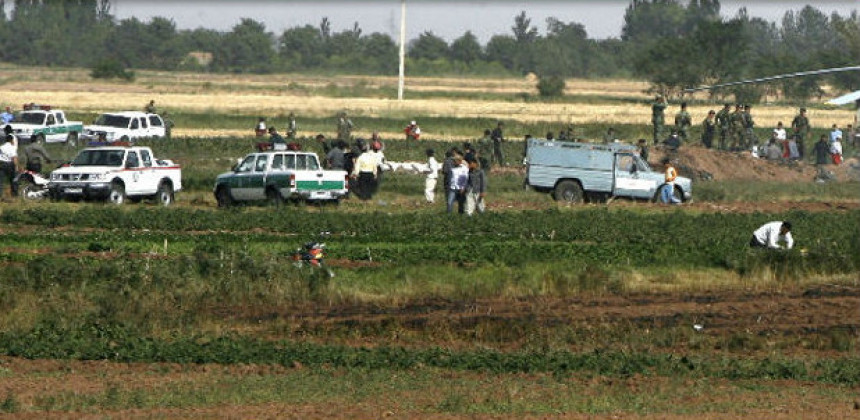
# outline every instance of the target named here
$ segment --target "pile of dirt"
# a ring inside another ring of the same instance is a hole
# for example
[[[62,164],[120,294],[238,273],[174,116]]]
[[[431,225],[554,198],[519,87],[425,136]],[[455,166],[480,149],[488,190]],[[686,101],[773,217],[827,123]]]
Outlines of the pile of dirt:
[[[819,169],[814,165],[804,162],[795,162],[785,163],[767,160],[753,157],[749,152],[729,152],[692,146],[683,148],[673,153],[662,150],[652,150],[649,162],[655,170],[660,171],[662,167],[660,163],[664,157],[671,155],[680,174],[696,180],[752,180],[794,182],[814,182]],[[837,181],[860,180],[860,165],[857,158],[847,159],[842,165],[827,165],[826,170],[833,172]]]

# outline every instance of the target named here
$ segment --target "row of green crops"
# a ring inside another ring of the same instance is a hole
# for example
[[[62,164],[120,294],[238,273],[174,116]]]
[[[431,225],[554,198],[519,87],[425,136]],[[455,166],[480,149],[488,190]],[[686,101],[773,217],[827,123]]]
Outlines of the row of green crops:
[[[753,230],[765,222],[784,219],[792,221],[798,248],[806,248],[807,256],[801,259],[796,253],[780,253],[768,258],[797,258],[802,264],[828,266],[835,270],[852,270],[858,267],[858,234],[860,230],[860,212],[818,213],[794,212],[782,215],[666,212],[650,213],[601,208],[493,213],[472,218],[426,213],[349,213],[298,209],[217,211],[200,209],[139,207],[123,209],[100,206],[83,206],[70,211],[68,207],[46,206],[32,209],[9,209],[0,214],[0,223],[70,229],[6,234],[5,244],[31,248],[46,246],[66,252],[95,251],[145,252],[159,250],[186,253],[194,250],[212,253],[244,247],[264,254],[289,250],[325,231],[332,235],[326,239],[332,257],[359,260],[369,259],[397,264],[412,264],[426,261],[517,264],[521,262],[567,260],[611,266],[666,266],[736,268],[749,253],[745,246]],[[82,228],[99,230],[82,233],[73,232]]]
[[[395,347],[362,348],[281,341],[274,342],[231,336],[209,338],[201,336],[180,338],[167,341],[142,337],[134,331],[121,326],[93,324],[80,329],[70,330],[42,324],[27,334],[0,333],[0,353],[29,358],[108,360],[131,362],[217,363],[225,364],[248,363],[292,365],[297,362],[312,367],[326,366],[359,369],[407,369],[427,366],[445,369],[482,371],[495,373],[552,372],[559,374],[578,372],[621,377],[644,375],[695,377],[720,377],[730,379],[785,379],[855,385],[860,381],[860,359],[853,357],[813,360],[805,360],[777,357],[769,358],[677,356],[670,354],[658,354],[599,351],[580,353],[565,351],[532,351],[502,352],[494,350],[453,350],[440,348],[410,349]]]

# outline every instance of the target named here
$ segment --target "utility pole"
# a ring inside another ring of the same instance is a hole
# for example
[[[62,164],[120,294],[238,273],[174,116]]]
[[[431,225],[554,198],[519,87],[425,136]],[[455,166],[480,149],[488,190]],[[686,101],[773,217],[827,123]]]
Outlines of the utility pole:
[[[401,0],[401,12],[400,35],[399,64],[398,98],[399,101],[403,101],[405,71],[405,53],[406,31],[406,0]]]

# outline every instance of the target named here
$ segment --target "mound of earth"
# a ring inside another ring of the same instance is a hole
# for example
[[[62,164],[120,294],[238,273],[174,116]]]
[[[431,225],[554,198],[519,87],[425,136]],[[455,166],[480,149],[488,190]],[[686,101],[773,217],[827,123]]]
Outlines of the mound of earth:
[[[662,150],[652,150],[649,160],[653,168],[658,171],[662,168],[661,162],[664,157],[671,155],[680,174],[698,180],[752,180],[794,182],[814,182],[818,173],[818,168],[814,165],[804,162],[783,163],[754,157],[748,152],[728,152],[692,146],[684,148],[670,154]],[[837,181],[860,180],[860,161],[855,157],[845,161],[842,165],[826,165],[825,170],[833,172]]]

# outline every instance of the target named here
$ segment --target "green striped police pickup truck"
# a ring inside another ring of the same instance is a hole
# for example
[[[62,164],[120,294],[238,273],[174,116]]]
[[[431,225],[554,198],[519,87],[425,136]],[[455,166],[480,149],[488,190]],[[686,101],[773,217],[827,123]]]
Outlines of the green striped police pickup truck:
[[[348,174],[341,170],[323,170],[316,153],[297,151],[266,151],[248,154],[231,172],[223,173],[217,177],[213,191],[219,207],[226,207],[239,202],[268,201],[272,204],[279,204],[286,200],[338,201],[348,194]]]

